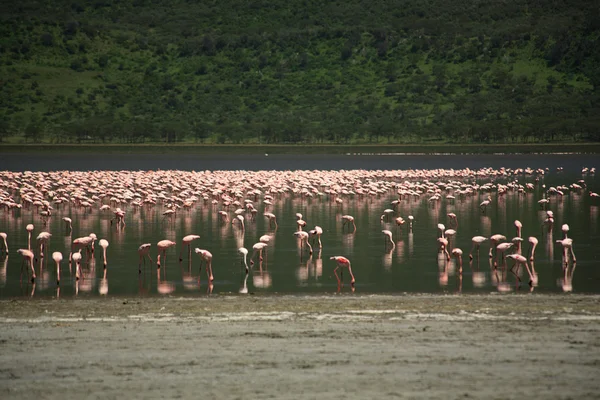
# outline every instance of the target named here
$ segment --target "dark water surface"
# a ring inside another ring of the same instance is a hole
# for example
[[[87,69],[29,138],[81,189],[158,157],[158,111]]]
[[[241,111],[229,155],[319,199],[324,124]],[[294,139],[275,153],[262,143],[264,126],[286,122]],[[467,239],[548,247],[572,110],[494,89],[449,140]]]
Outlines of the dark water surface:
[[[486,293],[500,291],[530,291],[528,275],[522,270],[520,287],[513,275],[500,269],[497,279],[487,255],[489,241],[483,244],[479,257],[470,265],[468,256],[472,236],[501,233],[509,239],[516,236],[514,222],[517,218],[523,225],[523,254],[527,253],[529,235],[539,239],[535,264],[539,282],[532,292],[561,292],[600,293],[600,199],[589,195],[600,190],[597,175],[582,172],[583,167],[597,167],[598,156],[591,155],[518,155],[476,156],[356,155],[352,156],[294,155],[247,156],[137,155],[30,155],[0,154],[0,170],[16,171],[163,170],[203,171],[208,170],[314,170],[311,174],[319,178],[319,170],[369,170],[493,168],[548,168],[542,176],[522,174],[494,179],[494,183],[534,183],[534,190],[521,195],[515,189],[500,197],[495,189],[451,201],[445,198],[448,193],[444,190],[440,201],[430,202],[428,193],[403,199],[393,216],[415,217],[412,233],[407,228],[408,222],[399,230],[394,222],[382,222],[380,217],[398,196],[394,189],[373,197],[346,196],[341,207],[326,195],[309,199],[286,195],[274,200],[272,210],[280,224],[275,231],[263,215],[264,206],[262,195],[254,203],[259,212],[254,222],[248,213],[244,235],[230,224],[222,224],[217,213],[224,207],[200,200],[189,210],[179,210],[172,222],[163,218],[164,205],[158,204],[153,208],[119,205],[126,210],[124,229],[111,224],[112,212],[102,213],[98,202],[88,212],[72,205],[56,205],[46,227],[35,208],[12,212],[0,207],[0,232],[8,233],[9,257],[0,256],[0,297],[26,296],[43,297],[57,296],[56,273],[50,256],[36,262],[37,279],[34,286],[21,277],[22,258],[15,250],[27,247],[27,224],[35,224],[33,239],[43,230],[52,233],[48,255],[55,251],[63,253],[60,297],[112,295],[156,295],[169,292],[178,295],[236,292],[244,285],[244,275],[237,249],[244,245],[252,254],[252,247],[265,232],[273,235],[265,261],[256,264],[245,282],[249,292],[285,293],[332,293],[338,290],[349,292],[348,275],[343,276],[347,284],[339,289],[333,271],[335,264],[329,256],[342,255],[350,258],[356,279],[356,291],[361,293],[444,292]],[[109,241],[107,273],[104,280],[101,250],[97,245],[94,258],[84,264],[85,279],[76,284],[67,260],[72,239],[92,233]],[[450,247],[460,247],[464,251],[462,280],[458,272],[456,258],[447,263],[438,251],[438,223],[453,227],[446,213],[456,213],[459,226]],[[198,275],[199,257],[194,253],[190,263],[186,254],[179,263],[181,238],[189,233],[202,236],[191,245],[212,251],[215,279],[213,287],[208,285],[204,268]],[[295,213],[302,213],[308,230],[319,224],[323,229],[323,250],[310,256],[300,250],[295,235]],[[151,258],[156,261],[156,243],[164,239],[176,240],[177,246],[168,250],[166,262],[159,278],[154,265],[147,265],[143,275],[138,274],[138,245],[152,242]],[[542,227],[547,214],[538,204],[550,186],[569,186],[583,179],[586,187],[580,191],[570,188],[561,196],[552,194],[548,208],[554,212],[555,222],[551,234]],[[578,262],[565,270],[561,261],[562,249],[555,241],[562,238],[561,226],[568,223]],[[357,227],[356,233],[342,232],[342,214],[354,215]],[[386,247],[381,229],[388,229],[393,233],[394,249]],[[73,232],[68,236],[62,218],[73,218]],[[493,199],[484,213],[478,205],[489,196]],[[484,177],[467,181],[481,185],[491,180]],[[234,206],[227,211],[233,216]]]
[[[598,164],[599,155],[589,154],[542,155],[538,154],[520,155],[344,155],[285,155],[271,154],[267,156],[218,154],[214,155],[193,155],[187,154],[177,155],[107,154],[89,154],[77,155],[72,153],[59,155],[49,154],[28,154],[0,153],[0,170],[21,171],[49,171],[64,170],[79,171],[102,170],[178,170],[191,171],[214,170],[334,170],[349,169],[388,170],[392,169],[475,168],[489,167],[494,168],[517,168],[522,167],[541,168],[561,166],[568,170],[575,171]]]

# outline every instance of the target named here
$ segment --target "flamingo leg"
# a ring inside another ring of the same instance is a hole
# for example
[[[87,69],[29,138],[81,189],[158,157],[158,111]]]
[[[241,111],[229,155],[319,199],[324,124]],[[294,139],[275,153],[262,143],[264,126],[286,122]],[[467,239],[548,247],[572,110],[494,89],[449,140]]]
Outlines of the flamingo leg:
[[[334,273],[338,282],[338,287],[341,283],[341,282],[340,278],[337,273],[337,271],[339,268],[339,266],[334,269]]]
[[[212,261],[208,261],[207,264],[207,275],[210,283],[211,282],[215,279],[214,278],[212,268]]]
[[[574,263],[576,262],[576,258],[572,247],[573,246],[569,247],[572,259]]]

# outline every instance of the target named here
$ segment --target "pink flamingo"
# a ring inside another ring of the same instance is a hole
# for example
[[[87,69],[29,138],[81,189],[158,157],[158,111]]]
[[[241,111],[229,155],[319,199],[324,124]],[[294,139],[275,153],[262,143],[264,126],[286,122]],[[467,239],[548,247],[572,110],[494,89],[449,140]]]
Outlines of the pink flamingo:
[[[264,249],[268,246],[267,243],[261,242],[259,242],[253,245],[253,252],[252,256],[250,260],[250,265],[254,265],[254,260],[253,260],[256,254],[259,253],[259,261],[263,261],[263,257],[262,254]]]
[[[71,218],[67,217],[63,217],[62,219],[65,223],[66,229],[68,234],[70,234],[72,231],[72,222]]]
[[[453,227],[455,230],[458,229],[458,224],[457,217],[455,213],[448,213],[447,215],[449,218],[453,223],[454,227]]]
[[[202,262],[203,260],[206,264],[207,276],[210,282],[214,280],[212,268],[212,254],[207,250],[202,249],[198,248],[195,248],[195,253],[199,255],[201,260],[199,268],[199,273],[201,272],[201,268]]]
[[[271,228],[271,225],[274,224],[276,229],[278,228],[276,216],[273,213],[269,212],[265,212],[264,215],[269,221],[269,228]]]
[[[321,236],[323,232],[322,228],[319,226],[315,226],[315,228],[314,229],[309,231],[309,235],[314,238],[315,237],[317,238],[319,246],[319,249],[322,249]]]
[[[182,255],[183,249],[187,244],[188,252],[188,260],[191,256],[191,242],[200,238],[200,236],[198,235],[193,234],[189,235],[183,236],[179,259],[180,263],[182,260]]]
[[[338,286],[342,283],[343,277],[343,271],[344,270],[340,271],[341,278],[337,275],[337,271],[340,267],[345,268],[343,267],[348,268],[349,272],[351,276],[351,285],[354,286],[355,282],[355,278],[352,272],[351,265],[350,261],[345,257],[341,256],[333,256],[329,258],[331,259],[329,260],[335,260],[337,264],[336,268],[334,269],[334,273],[338,282]]]
[[[22,256],[23,260],[22,262],[21,269],[23,269],[23,265],[25,262],[29,263],[32,273],[31,282],[35,282],[36,275],[35,270],[33,264],[34,255],[32,251],[28,249],[18,249],[17,252]]]
[[[447,249],[448,247],[448,241],[445,237],[441,237],[437,239],[441,251],[445,254],[446,258],[446,260],[450,261],[450,255]]]
[[[501,241],[507,240],[505,236],[500,234],[496,234],[489,237],[490,241],[489,258],[493,258],[493,250],[496,249],[497,244]]]
[[[386,240],[385,241],[385,248],[387,252],[387,246],[388,242],[391,244],[392,248],[392,250],[395,249],[395,244],[392,237],[392,232],[388,230],[384,230],[380,231],[382,232]]]
[[[515,220],[514,223],[514,224],[516,228],[516,235],[517,237],[521,237],[522,229],[522,224],[519,220]]]
[[[300,239],[301,249],[302,252],[304,242],[308,246],[309,250],[309,254],[312,254],[313,252],[312,246],[310,244],[308,238],[309,238],[309,234],[305,231],[300,230],[294,233],[295,236]]]
[[[483,242],[487,240],[487,238],[482,236],[475,236],[473,237],[472,238],[472,247],[469,256],[472,261],[473,257],[473,252],[476,247],[477,250],[477,254],[479,258],[479,252],[480,246]]]
[[[400,216],[395,218],[396,226],[397,230],[400,230],[401,226],[403,226],[405,224],[405,220],[401,217]]]
[[[249,268],[247,263],[247,259],[248,251],[245,247],[240,247],[238,250],[238,254],[239,252],[242,256],[242,260],[245,267],[246,274],[250,273],[249,272]]]
[[[61,253],[57,251],[58,252],[53,252],[52,257],[56,264],[57,278],[57,285],[60,285],[60,262],[62,261],[63,257]]]
[[[245,231],[244,216],[242,215],[236,215],[236,216],[231,222],[232,226],[236,221],[238,223],[242,233]]]
[[[515,264],[511,267],[510,272],[514,274],[518,282],[520,282],[520,279],[518,275],[519,271],[520,265],[524,265],[527,271],[530,278],[529,284],[532,285],[537,282],[537,278],[533,274],[529,267],[527,262],[527,258],[519,254],[510,254],[505,257],[515,260]],[[514,269],[516,266],[516,272]]]
[[[106,254],[106,250],[109,245],[109,242],[105,239],[100,239],[99,244],[100,248],[101,246],[103,250],[103,263],[104,269],[106,269],[107,263]]]
[[[530,243],[529,260],[532,261],[534,261],[535,250],[537,245],[538,245],[538,239],[535,237],[532,236],[528,238],[528,242]]]
[[[89,247],[93,242],[94,239],[90,236],[85,236],[83,237],[77,238],[72,242],[70,255],[69,256],[69,262],[71,262],[73,253],[74,250],[77,249],[82,250],[80,249],[86,248],[86,252],[88,251]]]
[[[160,270],[161,266],[161,252],[163,256],[163,263],[167,264],[166,263],[166,250],[171,247],[176,245],[176,242],[169,240],[162,240],[157,243],[158,250],[157,261],[157,266]]]
[[[342,227],[342,231],[343,231],[345,226],[348,225],[348,228],[352,223],[354,230],[355,233],[356,231],[356,225],[354,219],[354,217],[350,215],[342,215],[342,217],[341,217],[343,222]]]
[[[576,258],[573,249],[573,240],[570,238],[565,238],[561,240],[556,240],[556,243],[560,243],[562,245],[563,249],[563,261],[566,266],[568,263],[568,252],[570,251],[572,258],[573,262],[576,262]]]
[[[452,251],[452,255],[458,260],[459,264],[459,273],[462,274],[463,265],[462,258],[463,251],[459,248],[454,248]]]
[[[76,264],[76,281],[79,281],[80,277],[83,277],[80,264],[82,257],[81,253],[81,249],[80,248],[77,252],[73,253],[72,254],[72,259]]]
[[[32,233],[34,229],[34,225],[32,224],[28,224],[26,227],[26,229],[28,233],[28,250],[31,250],[31,239]]]
[[[8,235],[4,232],[0,232],[0,238],[4,239],[3,240],[3,253],[4,251],[7,255],[8,253],[7,236]]]
[[[143,244],[138,247],[139,261],[139,272],[141,275],[142,269],[141,271],[142,259],[145,267],[145,257],[149,257],[148,258],[152,264],[154,262],[153,261],[150,256],[149,252],[151,248],[151,243],[147,243]]]

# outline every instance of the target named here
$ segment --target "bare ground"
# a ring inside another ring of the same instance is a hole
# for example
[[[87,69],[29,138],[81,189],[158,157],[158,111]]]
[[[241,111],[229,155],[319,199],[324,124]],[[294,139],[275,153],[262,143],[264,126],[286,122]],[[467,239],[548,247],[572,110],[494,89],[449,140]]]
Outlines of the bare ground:
[[[489,398],[591,399],[600,397],[600,295],[534,295],[402,296],[216,296],[205,298],[101,298],[93,300],[0,300],[0,399],[55,398],[210,398],[223,399],[268,398],[286,399],[393,398]]]

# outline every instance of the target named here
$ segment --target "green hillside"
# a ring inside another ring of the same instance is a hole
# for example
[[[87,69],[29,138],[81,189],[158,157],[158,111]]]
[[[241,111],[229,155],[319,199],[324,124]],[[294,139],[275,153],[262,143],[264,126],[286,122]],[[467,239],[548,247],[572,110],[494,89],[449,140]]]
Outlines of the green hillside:
[[[439,142],[480,143],[583,141],[600,141],[600,9],[592,0],[548,1],[411,0],[378,2],[354,0],[340,1],[203,1],[161,0],[23,1],[0,5],[0,139],[12,142],[113,142],[192,141],[222,143],[419,143]]]

